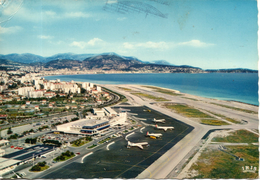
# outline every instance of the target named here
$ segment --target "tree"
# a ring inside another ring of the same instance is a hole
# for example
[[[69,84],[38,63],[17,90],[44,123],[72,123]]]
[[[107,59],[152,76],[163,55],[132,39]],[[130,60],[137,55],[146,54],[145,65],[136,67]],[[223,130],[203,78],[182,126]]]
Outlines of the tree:
[[[40,84],[40,89],[44,89],[44,85],[42,84]]]
[[[44,167],[46,164],[46,162],[44,160],[43,162],[39,162],[38,164],[40,167]]]
[[[9,139],[17,139],[19,135],[17,133],[15,134],[10,136]]]
[[[82,94],[86,93],[86,89],[82,88],[81,89],[81,94]]]
[[[10,126],[7,132],[7,134],[12,134],[14,132],[10,129],[12,128]]]
[[[85,137],[86,141],[92,141],[92,138],[89,136],[87,136]]]
[[[17,84],[16,83],[12,83],[14,84],[8,86],[8,89],[16,89],[17,88]]]
[[[41,171],[41,167],[37,164],[38,165],[33,166],[31,169],[31,171]]]
[[[37,138],[27,138],[25,141],[25,143],[32,144],[36,144]]]
[[[60,159],[60,156],[59,156],[54,159],[57,161],[61,160]]]
[[[60,160],[65,160],[65,157],[64,156],[60,156]]]

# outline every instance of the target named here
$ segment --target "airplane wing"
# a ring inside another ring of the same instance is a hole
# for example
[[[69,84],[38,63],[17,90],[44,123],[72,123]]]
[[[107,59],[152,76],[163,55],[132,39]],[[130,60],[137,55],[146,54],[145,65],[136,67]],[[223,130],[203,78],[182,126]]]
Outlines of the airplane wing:
[[[135,145],[141,149],[143,149],[143,146],[138,144]]]

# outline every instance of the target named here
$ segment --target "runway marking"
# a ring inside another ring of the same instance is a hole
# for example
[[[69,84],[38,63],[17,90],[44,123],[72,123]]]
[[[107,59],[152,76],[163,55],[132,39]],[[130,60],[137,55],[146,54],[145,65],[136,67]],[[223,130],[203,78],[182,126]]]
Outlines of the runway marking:
[[[136,167],[141,168],[145,170],[147,168],[145,168],[141,166],[128,164],[122,163],[114,162],[111,164],[116,164],[125,166]],[[88,173],[100,173],[100,171],[96,171],[96,172],[91,171],[91,172]],[[123,171],[121,170],[113,170],[115,171],[114,172],[118,171]],[[112,163],[110,162],[106,163],[108,164]],[[114,171],[107,171],[108,172],[113,172]],[[119,174],[120,175],[123,173]],[[103,172],[102,170],[101,172]]]
[[[141,134],[142,133],[144,132],[142,130],[146,127],[142,127],[140,130]]]
[[[94,153],[92,152],[89,153],[82,157],[81,162],[82,164],[83,162],[84,158]]]
[[[106,148],[108,150],[109,150],[109,146],[115,143],[114,141],[110,143],[109,143]]]
[[[128,140],[127,137],[134,134],[136,132],[133,132],[125,136],[125,140],[129,141]]]

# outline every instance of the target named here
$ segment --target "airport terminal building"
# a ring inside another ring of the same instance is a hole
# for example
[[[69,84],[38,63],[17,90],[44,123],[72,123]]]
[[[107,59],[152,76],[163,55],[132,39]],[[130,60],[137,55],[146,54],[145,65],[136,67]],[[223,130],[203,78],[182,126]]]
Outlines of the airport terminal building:
[[[104,130],[108,129],[110,126],[109,121],[105,120],[103,120],[101,121],[97,123],[98,122],[94,122],[92,123],[88,122],[88,124],[84,125],[80,131],[82,133],[84,133],[90,135],[97,135]]]
[[[88,116],[84,119],[79,120],[57,126],[57,130],[55,131],[67,134],[73,134],[89,136],[101,135],[105,133],[109,130],[109,128],[117,125],[121,125],[126,124],[127,117],[127,113],[117,113],[110,108],[109,107],[107,111],[103,108],[104,109],[94,109],[95,115],[91,116]],[[102,112],[100,111],[103,110]]]

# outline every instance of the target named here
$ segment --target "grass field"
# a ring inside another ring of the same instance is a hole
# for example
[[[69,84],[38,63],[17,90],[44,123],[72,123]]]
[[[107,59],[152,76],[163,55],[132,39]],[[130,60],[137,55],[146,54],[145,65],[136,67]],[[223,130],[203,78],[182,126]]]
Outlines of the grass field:
[[[222,118],[232,123],[238,124],[242,123],[241,122],[231,118],[229,118],[223,115],[211,112],[212,111],[207,111],[211,113],[211,114],[215,114],[214,115]]]
[[[157,101],[170,101],[164,98],[158,97],[152,95],[141,93],[131,93],[134,95],[140,96],[150,99]]]
[[[176,104],[165,104],[165,107],[169,109],[175,110],[176,112],[188,117],[195,118],[213,118],[213,117],[200,111],[201,110],[198,110],[186,105]]]
[[[181,98],[183,98],[195,101],[200,101],[198,100],[193,98],[183,97]]]
[[[88,147],[88,149],[89,149],[93,148],[97,146],[98,145],[94,144]]]
[[[215,119],[201,119],[201,122],[202,124],[211,125],[219,126],[224,125],[229,125],[229,124],[223,121]]]
[[[123,90],[126,91],[132,91],[132,89],[122,87],[118,87],[118,88]]]
[[[249,178],[256,179],[258,176],[258,170],[254,173],[250,172],[243,172],[242,167],[248,166],[259,167],[259,157],[258,146],[227,146],[227,150],[233,154],[242,158],[246,161],[238,161],[234,159],[234,157],[217,149],[211,150],[206,150],[201,154],[196,163],[191,166],[190,171],[196,170],[198,175],[194,176],[190,178],[202,179],[206,178],[211,179],[245,179]]]
[[[45,167],[41,167],[41,171],[43,171],[49,168],[49,166],[47,165],[43,166]]]
[[[153,89],[157,92],[158,92],[170,95],[177,96],[181,96],[181,94],[177,93],[174,91],[169,90],[162,88],[150,86],[142,86],[148,88]]]
[[[259,136],[246,130],[237,130],[239,131],[232,132],[229,136],[223,137],[216,137],[212,139],[212,141],[217,142],[221,142],[238,143],[257,143],[258,141]]]
[[[106,142],[107,141],[111,140],[111,138],[109,137],[105,139],[98,142],[100,144],[102,144]]]
[[[49,167],[50,166],[46,165],[42,167],[40,166],[39,165],[40,169],[39,171],[34,171],[30,169],[29,171],[32,172],[40,172],[45,170],[49,168]]]
[[[74,157],[75,155],[74,154],[71,156],[63,156],[66,158],[63,160],[57,160],[57,158],[53,159],[55,161],[65,161]]]
[[[220,104],[214,103],[210,103],[212,104],[220,106],[231,109],[240,111],[253,114],[258,114],[258,112],[253,111],[245,109],[238,108],[230,106]]]
[[[91,141],[81,141],[81,142],[77,144],[73,144],[70,146],[75,147],[79,147],[86,144],[90,142]]]

